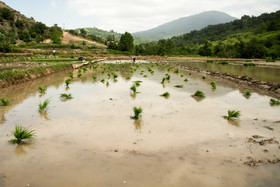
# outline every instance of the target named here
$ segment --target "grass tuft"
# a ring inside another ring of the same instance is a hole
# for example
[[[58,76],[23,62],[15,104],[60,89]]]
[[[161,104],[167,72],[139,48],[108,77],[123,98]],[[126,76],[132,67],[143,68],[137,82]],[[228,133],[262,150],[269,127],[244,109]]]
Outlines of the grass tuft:
[[[45,93],[46,92],[46,88],[39,86],[38,91],[39,89],[39,93]]]
[[[66,86],[67,86],[71,83],[71,79],[69,78],[70,79],[66,79],[65,82]]]
[[[73,98],[71,94],[62,93],[60,96],[60,98],[65,99],[72,99]]]
[[[201,78],[205,80],[207,78],[205,76],[201,76],[203,77]]]
[[[31,130],[25,127],[23,127],[20,125],[16,125],[15,128],[16,129],[12,132],[15,138],[16,139],[12,139],[8,141],[11,143],[16,143],[18,144],[22,142],[22,140],[33,140],[34,138],[35,133],[34,130]]]
[[[136,85],[134,84],[130,87],[130,91],[131,89],[135,94],[136,92]]]
[[[159,96],[165,97],[169,97],[170,96],[169,92],[166,92],[162,94]]]
[[[249,91],[245,91],[243,95],[244,97],[249,98],[251,96],[251,92]]]

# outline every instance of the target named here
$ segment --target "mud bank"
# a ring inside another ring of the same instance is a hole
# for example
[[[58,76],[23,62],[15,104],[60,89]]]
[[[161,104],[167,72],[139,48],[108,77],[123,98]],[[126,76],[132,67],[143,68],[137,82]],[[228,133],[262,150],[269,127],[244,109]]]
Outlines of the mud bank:
[[[174,64],[169,62],[160,62],[163,64],[174,66],[174,67],[189,71],[193,71],[221,78],[221,79],[230,81],[241,86],[249,88],[262,94],[268,95],[273,97],[280,98],[280,84],[275,83],[271,82],[260,81],[253,78],[251,78],[247,76],[239,76],[226,73],[223,73],[215,71],[203,70],[199,68],[186,66],[178,64]]]
[[[30,81],[53,74],[64,71],[69,70],[73,70],[72,64],[60,64],[58,65],[42,66],[30,68],[23,70],[14,71],[10,71],[0,74],[0,89],[6,88],[11,86],[21,84]]]

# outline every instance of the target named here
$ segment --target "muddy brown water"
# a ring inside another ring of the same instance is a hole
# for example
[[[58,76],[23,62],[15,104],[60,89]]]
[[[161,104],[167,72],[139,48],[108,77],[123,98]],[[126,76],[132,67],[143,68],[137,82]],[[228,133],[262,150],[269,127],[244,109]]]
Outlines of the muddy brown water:
[[[128,70],[131,65],[127,64],[123,67],[119,64],[113,65],[103,64],[96,70],[86,70],[81,78],[77,78],[78,71],[74,71],[74,79],[67,91],[64,82],[67,78],[67,73],[49,76],[30,83],[1,90],[0,97],[10,98],[10,106],[0,107],[0,186],[133,186],[280,186],[280,164],[265,164],[251,168],[243,163],[250,158],[261,160],[279,158],[280,153],[279,144],[271,144],[264,146],[247,142],[254,134],[267,138],[273,138],[279,142],[280,124],[275,122],[280,120],[279,112],[280,107],[269,105],[270,97],[253,93],[250,98],[246,99],[238,87],[231,87],[221,80],[208,76],[205,81],[201,79],[201,74],[193,73],[190,77],[189,72],[180,71],[178,75],[168,71],[162,66],[147,64],[140,65],[132,75]],[[13,138],[11,132],[17,123],[36,130],[36,138],[33,142],[22,145],[15,145],[8,143],[9,139]],[[228,109],[240,110],[242,115],[238,122],[230,123],[220,116],[226,115]],[[38,111],[38,104],[48,98],[51,100],[46,116],[41,116]],[[134,106],[143,108],[142,121],[131,120]],[[107,71],[102,75],[102,66],[106,67],[111,66],[111,71],[119,75],[116,82],[112,77],[108,79]],[[137,87],[137,95],[132,97],[129,89],[135,80],[142,80],[142,85]],[[206,98],[199,102],[190,96],[197,90],[201,90],[206,94]],[[59,97],[61,93],[72,93],[73,99],[63,102]],[[166,72],[171,75],[171,81],[166,81],[164,85],[160,83]],[[39,86],[46,86],[47,90],[45,95],[40,95],[37,90]],[[216,81],[217,89],[213,91],[209,85],[211,81]],[[167,100],[159,95],[165,92],[169,92],[170,96]],[[101,78],[109,82],[109,86],[100,82]],[[151,67],[154,72],[153,76],[146,68]],[[97,76],[97,81],[92,81],[92,75]],[[175,88],[179,83],[184,88]],[[131,80],[126,80],[127,76],[131,76]],[[189,82],[184,82],[184,78],[188,78]],[[272,130],[264,126],[269,126]]]
[[[278,67],[269,67],[249,66],[243,66],[243,64],[234,64],[236,65],[230,64],[225,65],[214,63],[208,63],[204,61],[195,61],[191,60],[193,61],[169,61],[176,64],[188,65],[187,66],[199,68],[206,70],[215,71],[241,76],[247,76],[262,81],[280,83],[280,68]]]

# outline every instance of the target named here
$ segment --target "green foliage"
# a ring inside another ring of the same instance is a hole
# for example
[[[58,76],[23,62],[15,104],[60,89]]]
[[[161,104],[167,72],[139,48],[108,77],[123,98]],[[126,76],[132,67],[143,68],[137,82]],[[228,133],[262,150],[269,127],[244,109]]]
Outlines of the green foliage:
[[[73,98],[71,94],[62,93],[60,96],[60,98],[65,99],[72,99]]]
[[[174,73],[179,73],[179,69],[175,69]]]
[[[168,74],[166,74],[166,78],[165,76],[166,80],[170,80],[171,76]]]
[[[230,110],[228,110],[228,116],[223,116],[225,119],[230,120],[234,120],[238,119],[241,115],[240,111]]]
[[[209,63],[213,63],[215,61],[213,60],[208,60],[205,62]]]
[[[39,86],[38,91],[39,89],[39,93],[45,93],[46,92],[46,88]]]
[[[122,34],[118,45],[120,51],[125,51],[132,52],[134,48],[134,41],[133,37],[130,33],[126,32],[124,33],[126,34]]]
[[[229,64],[227,61],[220,61],[222,62],[218,62],[218,64],[226,65]]]
[[[50,102],[50,99],[46,99],[44,102],[39,104],[39,109],[37,110],[41,113],[43,113],[47,111],[47,108]]]
[[[103,78],[100,82],[104,83],[105,81]]]
[[[9,103],[9,99],[1,98],[1,102],[3,106],[7,106]]]
[[[81,69],[84,71],[82,72],[86,72],[87,70],[87,68],[85,67]]]
[[[256,64],[252,63],[244,63],[244,66],[256,66]]]
[[[12,132],[13,134],[15,139],[12,139],[8,142],[12,143],[16,143],[19,144],[23,141],[21,140],[33,140],[35,135],[35,131],[33,130],[31,130],[27,128],[20,125],[16,125],[15,128],[16,129]]]
[[[141,115],[143,111],[141,107],[138,108],[136,107],[133,108],[134,114],[135,115],[130,117],[130,118],[136,120],[137,120],[141,118]]]
[[[71,82],[73,80],[69,79],[67,79],[66,78],[65,83],[67,87]]]
[[[166,92],[162,94],[159,96],[165,97],[169,97],[170,96],[169,92]]]
[[[118,75],[114,73],[113,74],[113,78],[114,80],[118,78]]]
[[[63,37],[63,32],[61,28],[56,25],[54,25],[54,26],[50,28],[50,39],[51,39],[53,43],[57,44],[61,44],[61,40],[62,42],[61,38]]]
[[[194,93],[194,95],[192,96],[200,98],[205,98],[206,97],[204,93],[202,91],[198,90]]]
[[[73,72],[69,72],[68,74],[68,78],[69,76],[72,80],[73,78]]]
[[[211,82],[210,84],[212,88],[212,89],[216,89],[216,83],[215,82]]]
[[[280,105],[280,100],[278,100],[271,98],[270,100],[270,104],[273,105]]]
[[[173,87],[179,88],[183,88],[183,85],[176,85]]]
[[[266,62],[275,62],[275,60],[270,57],[266,57]]]
[[[96,81],[97,77],[93,75],[92,77],[93,81]]]

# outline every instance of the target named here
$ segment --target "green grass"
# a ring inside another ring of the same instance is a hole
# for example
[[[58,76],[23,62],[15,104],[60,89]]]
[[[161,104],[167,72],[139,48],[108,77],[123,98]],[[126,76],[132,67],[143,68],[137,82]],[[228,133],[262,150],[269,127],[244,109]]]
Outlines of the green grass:
[[[19,144],[24,140],[29,140],[29,141],[34,139],[35,132],[34,131],[20,125],[16,125],[14,131],[12,132],[14,136],[14,139],[9,140],[10,143],[15,143]]]
[[[134,114],[134,116],[130,116],[131,119],[137,120],[141,118],[142,114],[143,111],[141,107],[138,108],[136,107],[133,108]]]
[[[50,99],[46,99],[44,102],[39,104],[39,109],[37,110],[41,113],[46,112],[48,106],[50,102]]]
[[[73,98],[71,94],[62,93],[60,96],[60,98],[65,99],[72,99]]]
[[[225,116],[222,117],[228,120],[234,120],[238,119],[241,115],[240,111],[230,110],[228,110],[228,114],[229,115]]]
[[[215,61],[213,60],[208,60],[205,62],[209,63],[213,63]]]
[[[183,85],[176,85],[173,87],[179,88],[183,88]]]
[[[33,59],[29,61],[33,62],[31,61],[36,62],[67,62],[78,61],[78,59],[70,58],[52,58],[48,59]]]
[[[1,98],[1,102],[3,106],[7,106],[9,103],[9,99]]]
[[[192,96],[200,98],[205,98],[206,97],[204,93],[202,91],[198,90],[194,93],[194,95]]]
[[[280,100],[278,100],[271,98],[270,100],[270,104],[273,105],[280,105]]]
[[[216,89],[216,83],[215,82],[211,82],[210,84],[212,88],[212,89]]]
[[[252,63],[244,63],[244,66],[256,66],[256,64]]]
[[[66,86],[67,86],[71,83],[71,79],[66,79],[65,82]]]
[[[38,90],[40,94],[41,93],[45,93],[46,92],[46,88],[39,86]]]
[[[169,92],[166,92],[162,94],[159,96],[165,97],[166,97],[166,98],[170,96]]]

